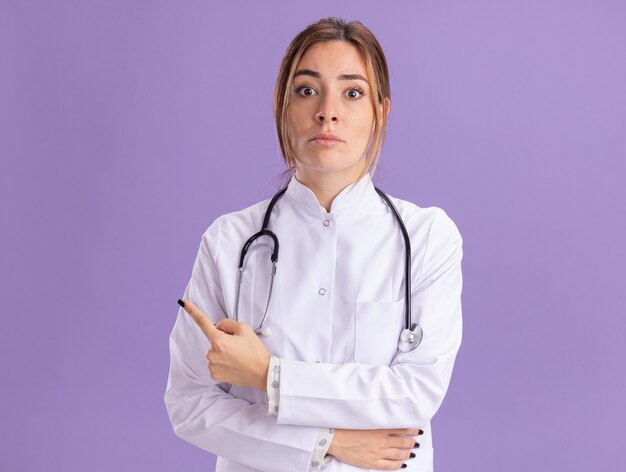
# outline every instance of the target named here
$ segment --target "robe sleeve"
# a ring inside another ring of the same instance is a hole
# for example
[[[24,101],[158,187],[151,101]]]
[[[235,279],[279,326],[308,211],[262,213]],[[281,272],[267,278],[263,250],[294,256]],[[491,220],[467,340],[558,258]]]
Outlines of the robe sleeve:
[[[210,342],[185,311],[180,307],[169,341],[170,353],[169,374],[164,398],[169,418],[176,435],[199,448],[254,469],[290,472],[309,469],[319,427],[313,426],[278,425],[274,416],[267,414],[266,406],[261,403],[253,404],[245,399],[238,398],[229,393],[231,385],[216,382],[211,378],[205,355],[210,348]],[[214,258],[219,242],[219,219],[204,234],[193,268],[192,275],[183,297],[194,302],[214,323],[224,318],[226,313],[219,275]]]
[[[413,323],[418,322],[424,330],[423,342],[414,350],[407,352],[397,352],[390,365],[368,365],[356,363],[312,363],[281,358],[281,372],[280,407],[276,422],[283,425],[323,424],[329,427],[350,429],[415,428],[427,425],[440,406],[448,388],[456,355],[460,346],[462,334],[461,298],[462,284],[461,262],[462,258],[462,238],[455,224],[443,210],[439,209],[431,221],[427,243],[417,277],[413,279],[411,300]]]
[[[266,394],[267,410],[266,414],[270,415],[277,416],[279,409],[280,373],[280,358],[272,355],[270,359],[267,376]],[[329,464],[332,460],[332,456],[327,453],[334,436],[334,429],[322,427],[319,428],[312,459],[309,470],[319,470]]]

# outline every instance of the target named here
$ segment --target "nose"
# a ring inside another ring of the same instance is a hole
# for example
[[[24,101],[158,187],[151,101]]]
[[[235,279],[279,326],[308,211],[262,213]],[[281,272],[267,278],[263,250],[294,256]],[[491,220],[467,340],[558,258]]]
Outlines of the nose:
[[[338,121],[338,119],[335,113],[333,112],[327,112],[319,111],[315,116],[316,121],[320,123],[324,123],[328,121],[333,122],[333,123]]]
[[[315,120],[320,123],[324,123],[329,122],[336,123],[338,120],[337,104],[330,94],[326,94],[326,95],[320,102],[320,110],[315,116]]]

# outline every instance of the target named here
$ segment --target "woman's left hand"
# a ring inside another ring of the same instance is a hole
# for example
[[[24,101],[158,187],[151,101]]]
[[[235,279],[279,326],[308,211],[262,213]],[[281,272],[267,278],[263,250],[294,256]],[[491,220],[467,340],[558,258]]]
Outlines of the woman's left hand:
[[[224,319],[214,325],[206,315],[196,306],[188,300],[183,300],[185,311],[190,315],[206,336],[212,346],[206,354],[209,369],[211,373],[211,378],[217,382],[223,382],[244,387],[249,387],[261,390],[266,390],[267,374],[270,358],[270,354],[250,325],[229,319]]]

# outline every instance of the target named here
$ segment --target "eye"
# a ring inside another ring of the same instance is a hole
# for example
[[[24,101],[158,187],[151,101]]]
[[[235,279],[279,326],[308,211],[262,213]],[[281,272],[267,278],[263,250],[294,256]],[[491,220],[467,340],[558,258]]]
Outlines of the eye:
[[[352,87],[354,88],[350,88],[347,92],[348,98],[355,100],[360,98],[366,95],[364,91],[361,88],[357,87]]]
[[[312,87],[308,86],[303,86],[296,88],[296,93],[302,96],[310,96],[315,94],[316,93],[314,89]]]

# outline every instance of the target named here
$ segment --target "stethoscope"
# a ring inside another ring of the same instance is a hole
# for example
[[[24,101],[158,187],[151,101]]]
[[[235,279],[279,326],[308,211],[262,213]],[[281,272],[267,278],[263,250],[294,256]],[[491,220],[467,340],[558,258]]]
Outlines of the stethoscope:
[[[412,324],[411,315],[411,295],[410,291],[411,271],[411,252],[409,236],[405,226],[395,206],[384,192],[375,187],[376,192],[383,198],[393,213],[400,227],[405,244],[405,324],[399,338],[398,347],[399,351],[406,352],[414,349],[421,343],[423,336],[423,330],[419,324]],[[235,321],[238,321],[238,310],[244,262],[248,249],[255,240],[263,236],[270,237],[273,241],[273,249],[271,255],[272,268],[269,294],[263,317],[260,324],[254,330],[257,335],[271,336],[271,328],[264,326],[267,319],[268,309],[270,302],[278,258],[279,248],[279,242],[275,233],[268,229],[270,216],[277,201],[283,196],[287,189],[287,186],[276,193],[271,200],[265,213],[261,230],[249,238],[243,246],[240,257],[238,271],[238,278],[235,309]]]

